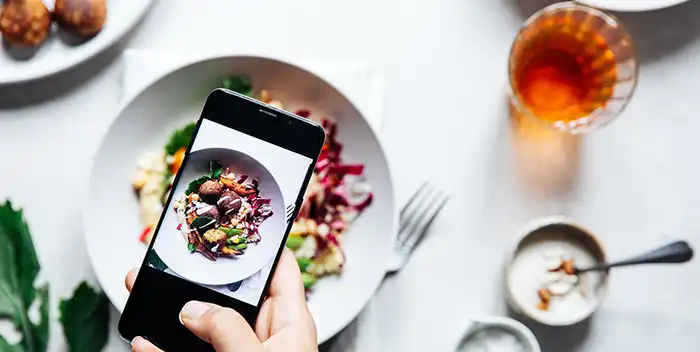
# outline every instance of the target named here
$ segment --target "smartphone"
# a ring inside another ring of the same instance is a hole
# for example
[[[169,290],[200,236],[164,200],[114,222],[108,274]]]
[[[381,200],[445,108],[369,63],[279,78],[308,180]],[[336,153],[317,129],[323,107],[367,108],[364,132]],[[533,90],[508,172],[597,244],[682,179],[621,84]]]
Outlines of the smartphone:
[[[166,351],[189,351],[212,350],[211,346],[197,338],[180,323],[179,311],[190,300],[209,302],[234,309],[253,326],[295,217],[303,201],[303,196],[325,140],[325,131],[318,124],[229,90],[216,89],[208,97],[173,185],[118,326],[121,335],[127,342],[140,335]]]

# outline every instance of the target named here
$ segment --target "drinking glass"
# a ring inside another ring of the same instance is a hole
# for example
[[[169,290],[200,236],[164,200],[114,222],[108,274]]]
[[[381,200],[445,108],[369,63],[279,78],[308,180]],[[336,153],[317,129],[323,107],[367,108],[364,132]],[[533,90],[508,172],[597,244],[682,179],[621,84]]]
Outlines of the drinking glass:
[[[526,20],[512,45],[508,65],[512,104],[519,115],[538,120],[556,129],[576,134],[592,130],[610,122],[623,111],[633,94],[637,83],[638,68],[634,45],[626,29],[615,17],[600,10],[573,2],[561,2],[549,6],[539,11]]]

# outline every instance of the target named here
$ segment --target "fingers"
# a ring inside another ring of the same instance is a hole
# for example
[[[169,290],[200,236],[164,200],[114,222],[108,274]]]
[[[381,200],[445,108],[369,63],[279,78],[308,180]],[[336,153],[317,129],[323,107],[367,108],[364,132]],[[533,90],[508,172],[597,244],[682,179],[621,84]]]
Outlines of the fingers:
[[[129,271],[125,279],[125,284],[128,291],[131,292],[132,289],[138,273],[138,269],[136,268]]]
[[[280,297],[291,298],[305,301],[305,294],[299,268],[295,258],[291,251],[285,247],[278,264],[272,281],[270,285],[269,292],[269,297]]]
[[[148,341],[141,337],[135,337],[132,341],[132,351],[135,352],[164,352]]]
[[[180,314],[181,320],[186,327],[201,339],[212,344],[217,351],[243,351],[248,352],[263,351],[263,348],[250,326],[240,314],[231,309],[222,307],[212,304],[195,301],[190,301],[183,308]]]

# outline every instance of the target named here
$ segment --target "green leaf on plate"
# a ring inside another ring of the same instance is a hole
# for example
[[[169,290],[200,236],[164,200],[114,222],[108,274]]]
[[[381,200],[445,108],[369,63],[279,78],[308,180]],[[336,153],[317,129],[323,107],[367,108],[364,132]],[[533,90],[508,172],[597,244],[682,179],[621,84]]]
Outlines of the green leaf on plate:
[[[192,243],[188,243],[187,246],[187,247],[190,252],[194,252],[196,250],[196,246]]]
[[[218,161],[211,161],[210,164],[210,178],[213,179],[218,179],[220,176],[223,170],[223,168],[222,164]]]
[[[109,302],[107,298],[104,294],[93,289],[83,281],[75,290],[72,297],[66,300],[61,300],[59,305],[60,317],[67,343],[69,352],[98,352],[102,350],[108,341],[109,321]]]
[[[204,183],[210,179],[209,175],[204,175],[190,182],[185,192],[186,196],[192,193],[198,192],[199,187]]]
[[[191,224],[191,228],[195,228],[200,234],[202,234],[215,226],[217,222],[216,219],[210,218],[212,217],[203,216],[199,216],[193,220]]]
[[[165,147],[166,155],[172,155],[176,153],[179,149],[188,147],[195,128],[197,123],[191,123],[178,130],[172,133]]]
[[[247,96],[252,96],[253,90],[252,82],[250,78],[243,75],[237,76],[229,76],[224,78],[222,82],[222,87]]]
[[[35,289],[34,282],[39,272],[40,267],[30,232],[28,226],[24,220],[21,210],[14,210],[10,201],[0,206],[0,318],[7,318],[11,319],[15,328],[22,334],[22,338],[18,344],[8,349],[29,352],[45,352],[49,334],[48,328],[49,314],[48,304],[49,288],[48,284]],[[30,319],[29,312],[32,304],[38,304],[39,322],[34,322]],[[12,346],[0,336],[0,347]]]

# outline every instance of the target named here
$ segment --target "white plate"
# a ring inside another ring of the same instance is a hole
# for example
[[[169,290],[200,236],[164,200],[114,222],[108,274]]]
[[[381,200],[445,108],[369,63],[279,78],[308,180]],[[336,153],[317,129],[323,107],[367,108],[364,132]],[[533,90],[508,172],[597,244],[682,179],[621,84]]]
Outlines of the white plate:
[[[0,45],[0,84],[16,83],[33,80],[63,71],[86,60],[112,45],[128,32],[146,12],[153,0],[107,0],[107,18],[103,29],[98,35],[81,44],[71,45],[63,41],[57,34],[55,23],[51,34],[33,56],[25,59],[17,59],[10,55],[4,45]],[[44,0],[49,9],[53,9],[54,0]]]
[[[687,0],[578,0],[580,3],[599,8],[604,9],[618,11],[627,11],[631,12],[655,10],[673,6],[689,1]]]
[[[240,281],[254,274],[271,261],[277,252],[286,228],[284,200],[279,186],[270,172],[257,160],[239,151],[220,148],[209,148],[192,152],[187,165],[175,190],[174,198],[183,195],[190,182],[208,172],[210,160],[217,160],[237,175],[245,174],[259,181],[260,197],[271,199],[270,206],[274,214],[265,220],[258,228],[262,239],[259,243],[250,245],[243,255],[232,258],[221,257],[214,261],[209,260],[200,253],[191,253],[187,248],[187,242],[177,227],[179,223],[175,212],[171,207],[162,225],[154,248],[158,255],[167,266],[179,275],[191,281],[207,285],[225,285]]]
[[[396,208],[391,175],[383,148],[367,122],[349,100],[319,77],[289,64],[267,58],[238,56],[212,58],[182,67],[147,87],[126,104],[104,138],[95,158],[86,205],[83,212],[87,249],[96,275],[105,293],[119,310],[123,310],[128,294],[123,285],[124,276],[128,269],[141,265],[146,247],[136,240],[141,229],[138,217],[138,206],[130,181],[138,157],[143,153],[161,148],[172,131],[197,118],[207,95],[213,89],[219,87],[223,75],[245,74],[251,77],[255,86],[269,89],[272,96],[286,103],[286,107],[293,111],[297,107],[310,108],[315,116],[333,116],[339,125],[339,139],[344,145],[344,157],[349,163],[366,163],[365,173],[374,191],[374,203],[359,218],[345,236],[344,246],[347,259],[342,276],[320,280],[309,300],[309,305],[317,325],[319,342],[326,341],[353,320],[369,300],[383,279],[388,260],[393,248],[398,216]]]

